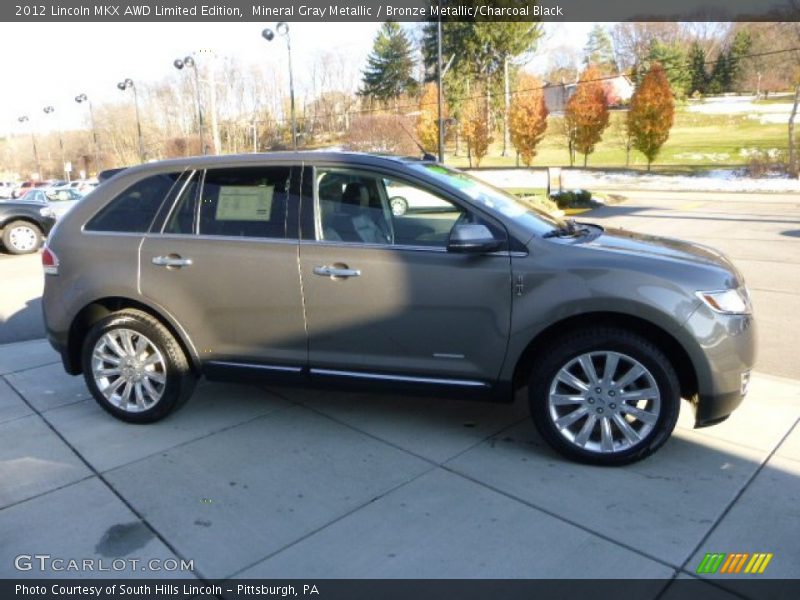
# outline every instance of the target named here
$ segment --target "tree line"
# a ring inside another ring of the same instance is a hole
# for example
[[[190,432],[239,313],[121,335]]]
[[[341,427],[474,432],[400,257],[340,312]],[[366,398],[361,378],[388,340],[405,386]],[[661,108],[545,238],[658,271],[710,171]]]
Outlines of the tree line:
[[[545,29],[538,23],[445,22],[442,36],[445,143],[449,154],[467,157],[470,163],[478,166],[492,148],[530,165],[547,129],[546,86],[569,84],[574,91],[557,121],[571,164],[582,158],[585,164],[609,127],[609,111],[613,102],[605,81],[623,75],[636,85],[621,132],[627,151],[640,151],[651,165],[668,137],[677,104],[694,95],[746,92],[762,95],[793,88],[800,97],[800,50],[800,27],[795,23],[626,23],[593,27],[581,52],[557,43],[567,30]],[[202,82],[198,91],[191,77],[177,71],[157,82],[137,82],[145,156],[139,154],[135,113],[129,100],[94,105],[94,125],[98,147],[94,148],[92,132],[85,129],[37,136],[42,177],[59,177],[62,159],[89,173],[145,160],[200,154],[204,148],[217,153],[260,151],[290,147],[290,130],[285,65],[248,65],[230,57],[200,64],[200,81],[215,80],[217,87]],[[417,155],[420,147],[434,153],[438,142],[437,81],[437,23],[402,26],[390,21],[380,27],[365,65],[358,65],[337,49],[319,53],[303,73],[297,111],[300,147],[340,146],[360,150]],[[0,169],[26,177],[35,170],[28,132],[21,125],[15,134],[0,140]],[[538,79],[526,72],[526,66],[537,54],[544,36],[551,36],[544,76]],[[206,115],[213,104],[218,122],[215,135],[199,139],[198,100]],[[798,161],[790,122],[789,161]]]

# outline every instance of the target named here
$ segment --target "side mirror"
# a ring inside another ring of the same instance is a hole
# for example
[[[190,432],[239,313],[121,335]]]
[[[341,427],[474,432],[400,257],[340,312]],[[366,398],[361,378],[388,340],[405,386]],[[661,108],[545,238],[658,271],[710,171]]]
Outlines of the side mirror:
[[[494,251],[501,247],[502,241],[495,238],[487,226],[480,224],[459,224],[454,226],[451,232],[448,244],[448,251],[462,253],[482,253]]]

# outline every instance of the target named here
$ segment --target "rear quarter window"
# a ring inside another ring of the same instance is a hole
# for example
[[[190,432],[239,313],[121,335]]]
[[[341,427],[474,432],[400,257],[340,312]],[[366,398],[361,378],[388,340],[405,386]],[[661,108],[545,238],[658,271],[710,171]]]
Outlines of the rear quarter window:
[[[83,228],[88,231],[144,233],[149,230],[161,205],[182,174],[177,172],[154,175],[138,181],[119,194],[97,213]]]

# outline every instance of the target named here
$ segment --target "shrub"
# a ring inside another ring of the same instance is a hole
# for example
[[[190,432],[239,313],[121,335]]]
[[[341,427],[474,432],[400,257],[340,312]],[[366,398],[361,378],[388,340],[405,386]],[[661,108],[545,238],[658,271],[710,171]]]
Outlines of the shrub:
[[[559,208],[570,208],[591,206],[592,195],[590,191],[583,189],[577,189],[575,190],[565,190],[551,194],[551,199],[556,202]]]

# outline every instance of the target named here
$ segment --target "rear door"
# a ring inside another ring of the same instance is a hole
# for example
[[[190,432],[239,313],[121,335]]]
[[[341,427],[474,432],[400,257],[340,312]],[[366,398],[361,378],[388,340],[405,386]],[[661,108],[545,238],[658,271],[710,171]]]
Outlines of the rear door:
[[[298,372],[306,366],[307,346],[298,268],[298,219],[301,169],[285,164],[255,167],[215,168],[196,172],[185,184],[175,203],[158,226],[158,230],[145,236],[141,249],[141,290],[146,297],[170,313],[186,331],[203,362],[232,367]]]

